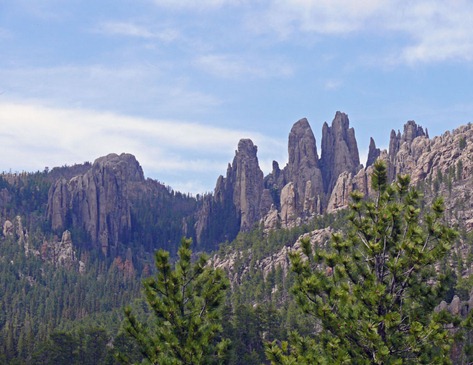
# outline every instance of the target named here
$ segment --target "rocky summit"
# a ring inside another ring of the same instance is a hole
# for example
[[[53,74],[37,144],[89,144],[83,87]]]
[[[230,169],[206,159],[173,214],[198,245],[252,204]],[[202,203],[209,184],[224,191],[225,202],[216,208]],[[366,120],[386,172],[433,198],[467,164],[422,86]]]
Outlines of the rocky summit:
[[[69,180],[63,179],[58,180],[49,191],[48,202],[48,214],[53,230],[65,229],[69,225],[83,228],[90,237],[93,244],[99,245],[105,253],[111,248],[117,247],[121,235],[129,236],[131,229],[131,213],[130,198],[145,180],[143,172],[135,157],[129,154],[110,154],[95,161],[91,169],[84,174],[73,177]]]
[[[155,181],[145,178],[141,167],[135,157],[129,154],[112,154],[99,158],[94,163],[75,168],[76,176],[66,169],[60,173],[56,171],[48,195],[46,215],[53,231],[59,234],[66,229],[82,232],[92,244],[108,254],[115,252],[121,246],[127,247],[127,243],[148,237],[148,247],[153,247],[156,239],[165,239],[171,245],[184,235],[192,237],[202,249],[214,249],[221,242],[233,240],[240,231],[248,231],[260,223],[267,230],[279,227],[292,227],[317,215],[342,209],[349,203],[350,193],[355,189],[370,193],[369,175],[373,164],[378,157],[388,162],[389,179],[393,180],[397,174],[410,174],[414,183],[421,185],[427,198],[442,194],[446,197],[447,205],[458,208],[454,220],[468,229],[473,229],[473,208],[469,202],[470,181],[468,177],[472,168],[473,129],[470,124],[431,139],[426,129],[409,120],[400,131],[391,131],[388,150],[380,150],[371,137],[366,167],[360,163],[357,140],[347,114],[337,111],[331,125],[324,123],[322,127],[320,155],[317,149],[317,142],[308,120],[304,118],[294,123],[288,138],[288,162],[282,169],[276,160],[271,172],[264,177],[258,161],[258,149],[250,139],[240,139],[232,162],[228,164],[226,174],[218,177],[214,191],[197,199],[174,191]],[[0,204],[6,204],[9,195],[0,191]],[[154,239],[146,230],[153,225]]]

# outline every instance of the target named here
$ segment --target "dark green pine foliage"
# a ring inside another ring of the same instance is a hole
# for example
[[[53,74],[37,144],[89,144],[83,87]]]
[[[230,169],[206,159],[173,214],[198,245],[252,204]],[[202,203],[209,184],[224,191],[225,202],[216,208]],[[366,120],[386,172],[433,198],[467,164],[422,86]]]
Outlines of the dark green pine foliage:
[[[320,326],[313,336],[304,337],[296,333],[292,333],[290,340],[279,345],[274,342],[266,349],[268,359],[275,364],[450,364],[449,353],[452,341],[443,324],[447,313],[436,313],[432,310],[441,300],[444,293],[446,277],[437,272],[436,267],[444,257],[455,239],[457,233],[442,222],[444,208],[441,199],[435,201],[428,212],[421,213],[419,192],[409,187],[410,178],[402,175],[390,186],[387,182],[386,165],[382,162],[376,162],[372,179],[372,186],[376,195],[374,200],[365,200],[362,194],[355,192],[352,196],[353,201],[350,207],[351,230],[346,235],[334,234],[330,243],[325,247],[312,247],[308,239],[302,242],[303,254],[295,253],[291,255],[292,269],[297,276],[293,290],[298,304],[305,313],[316,317]]]
[[[136,341],[144,357],[145,363],[177,365],[186,364],[211,364],[223,359],[229,340],[222,339],[220,335],[222,331],[222,311],[229,282],[224,273],[221,269],[214,269],[207,265],[207,256],[201,255],[195,262],[191,262],[191,239],[182,239],[178,254],[179,258],[172,269],[169,252],[162,250],[157,251],[155,256],[157,273],[155,277],[150,277],[144,281],[144,293],[156,322],[151,326],[141,323],[131,312],[130,308],[125,309],[125,329]],[[118,354],[123,360],[128,361],[125,354]]]

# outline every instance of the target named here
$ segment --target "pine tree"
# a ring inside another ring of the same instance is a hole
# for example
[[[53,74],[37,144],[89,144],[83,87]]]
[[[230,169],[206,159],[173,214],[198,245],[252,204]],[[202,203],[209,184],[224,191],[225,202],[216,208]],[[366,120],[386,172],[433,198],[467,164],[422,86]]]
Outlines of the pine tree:
[[[152,329],[139,321],[131,312],[130,308],[125,309],[125,329],[136,341],[146,361],[152,364],[192,365],[203,364],[210,364],[222,358],[228,345],[228,341],[219,337],[222,330],[221,319],[226,290],[229,284],[222,269],[214,269],[207,265],[207,257],[203,254],[192,264],[191,259],[191,239],[182,239],[178,254],[179,258],[173,270],[170,263],[169,252],[162,250],[157,251],[155,257],[157,272],[156,276],[144,280],[144,288],[145,298],[151,309],[156,322]]]
[[[417,364],[421,363],[438,364],[450,363],[449,354],[451,339],[442,322],[447,313],[435,313],[433,309],[441,300],[446,285],[446,276],[437,272],[436,267],[451,247],[457,233],[442,222],[444,206],[439,198],[432,205],[429,212],[423,213],[420,209],[420,195],[415,189],[409,188],[410,178],[402,175],[391,186],[387,182],[386,165],[382,162],[376,162],[372,178],[372,186],[376,194],[373,200],[367,199],[359,192],[353,192],[350,219],[351,230],[346,235],[334,234],[329,245],[313,247],[308,239],[302,240],[303,254],[295,253],[291,255],[292,269],[297,277],[293,290],[298,304],[304,312],[317,318],[320,326],[312,337],[304,337],[292,332],[290,340],[279,345],[274,342],[266,348],[267,357],[274,364]]]

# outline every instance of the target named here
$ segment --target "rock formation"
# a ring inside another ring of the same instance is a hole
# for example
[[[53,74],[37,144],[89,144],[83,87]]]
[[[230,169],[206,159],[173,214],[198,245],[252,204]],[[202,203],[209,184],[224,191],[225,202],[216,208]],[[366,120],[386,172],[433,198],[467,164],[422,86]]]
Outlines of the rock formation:
[[[241,139],[238,144],[232,164],[228,165],[226,177],[220,176],[217,181],[213,197],[209,195],[205,197],[201,210],[197,213],[196,232],[198,243],[210,239],[217,243],[234,237],[238,231],[248,231],[258,222],[262,216],[270,210],[272,202],[269,191],[264,192],[263,173],[260,168],[257,156],[257,148],[250,139]]]
[[[259,166],[257,155],[257,148],[250,139],[241,139],[238,144],[238,148],[230,171],[227,175],[227,180],[231,185],[230,189],[233,191],[233,200],[235,204],[235,208],[241,213],[240,230],[247,231],[253,227],[254,223],[258,221],[260,217],[260,203],[263,191],[263,173]],[[271,207],[268,206],[266,212]]]
[[[75,252],[73,248],[73,244],[70,231],[66,230],[63,233],[60,241],[53,243],[52,248],[54,252],[55,265],[71,268],[77,261]]]
[[[10,236],[12,236],[14,231],[14,227],[13,223],[9,220],[6,220],[3,225],[3,234],[5,237]]]
[[[291,129],[288,140],[288,162],[283,168],[274,160],[271,173],[264,177],[259,165],[256,147],[250,139],[240,139],[233,161],[229,164],[225,175],[218,177],[214,193],[173,207],[172,194],[158,183],[145,180],[140,166],[134,157],[126,154],[105,156],[97,160],[85,170],[88,165],[82,165],[74,171],[85,171],[69,179],[64,171],[50,189],[47,215],[54,231],[58,233],[73,226],[89,235],[92,244],[108,253],[134,236],[141,240],[143,231],[153,224],[181,226],[181,233],[195,238],[197,244],[206,249],[216,248],[219,242],[234,240],[239,231],[247,231],[260,222],[266,230],[278,227],[292,227],[317,215],[342,209],[349,203],[351,192],[356,189],[369,194],[371,168],[377,158],[388,161],[388,175],[391,181],[398,174],[410,174],[413,183],[426,188],[426,197],[447,193],[456,198],[447,200],[447,207],[455,208],[456,222],[463,222],[468,230],[473,229],[473,204],[469,196],[472,187],[467,178],[473,169],[470,157],[473,152],[473,133],[470,124],[430,140],[427,130],[409,120],[401,132],[391,131],[388,151],[381,151],[371,138],[366,168],[361,167],[355,134],[346,114],[337,112],[330,126],[325,122],[322,129],[321,155],[319,159],[315,136],[306,118],[298,120]],[[134,213],[137,218],[148,209],[154,216],[141,221],[132,218]],[[169,222],[162,218],[162,207],[172,212],[167,214]],[[168,237],[164,235],[153,239],[168,242]],[[185,212],[180,211],[183,205],[187,207]],[[151,203],[160,199],[159,205]],[[142,213],[135,213],[139,206]]]
[[[103,252],[107,253],[110,249],[116,248],[119,242],[127,239],[131,229],[131,210],[130,199],[134,189],[134,184],[139,184],[144,182],[143,172],[135,157],[129,154],[110,154],[95,161],[90,170],[69,180],[63,179],[58,180],[50,189],[48,200],[48,217],[51,221],[52,229],[56,231],[64,229],[71,226],[82,229],[90,236],[92,244],[100,246]]]
[[[337,181],[339,175],[344,172],[349,172],[355,174],[360,168],[359,154],[354,129],[349,127],[349,122],[348,117],[345,113],[337,112],[330,128],[327,123],[324,123],[322,131],[322,146],[321,165],[324,187],[324,191],[328,194],[330,194]]]
[[[289,135],[288,146],[288,164],[284,170],[285,182],[292,182],[295,195],[295,207],[296,213],[307,215],[313,215],[318,208],[315,203],[316,197],[323,193],[324,187],[323,185],[322,174],[320,170],[315,138],[307,119],[303,118],[294,124]],[[314,203],[310,204],[308,200],[312,200]]]
[[[223,256],[215,255],[211,258],[212,266],[218,268],[225,270],[232,286],[239,285],[245,278],[251,270],[262,273],[265,280],[270,272],[278,268],[282,269],[285,278],[290,269],[289,252],[301,251],[301,238],[309,238],[312,246],[322,246],[326,245],[334,231],[330,228],[323,228],[307,233],[303,235],[294,243],[285,246],[270,255],[257,260],[254,259],[251,248],[241,251],[233,251],[228,254]],[[236,265],[238,261],[241,265]],[[245,258],[247,261],[243,261]]]
[[[425,137],[429,140],[428,133],[425,133],[422,127],[417,125],[414,121],[408,121],[404,126],[403,134],[401,135],[400,130],[396,133],[393,129],[391,132],[388,155],[388,176],[390,180],[394,180],[395,176],[400,173],[402,173],[402,169],[395,160],[396,160],[398,152],[399,152],[402,145],[409,150],[412,143],[417,137]]]
[[[282,189],[281,196],[281,211],[280,215],[281,223],[283,228],[287,228],[294,227],[296,223],[297,215],[296,204],[297,206],[296,194],[295,192],[294,183],[290,182]]]
[[[49,241],[44,239],[41,249],[40,255],[42,260],[50,263],[57,267],[64,267],[71,270],[76,270],[82,273],[85,273],[85,264],[77,258],[72,239],[71,232],[67,230],[64,231],[60,240],[56,237]]]
[[[370,140],[368,156],[366,164],[366,167],[368,167],[374,164],[374,163],[378,158],[380,156],[381,152],[379,148],[376,148],[375,142],[373,138],[370,138]]]

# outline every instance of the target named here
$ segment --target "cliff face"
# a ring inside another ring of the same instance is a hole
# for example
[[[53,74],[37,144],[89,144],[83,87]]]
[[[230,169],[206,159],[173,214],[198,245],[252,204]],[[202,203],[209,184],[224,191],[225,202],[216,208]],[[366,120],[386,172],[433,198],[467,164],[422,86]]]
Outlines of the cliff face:
[[[324,125],[322,133],[322,158],[319,160],[315,136],[307,120],[303,118],[296,122],[291,129],[288,140],[288,162],[283,169],[274,160],[272,172],[263,179],[256,154],[257,150],[250,140],[241,140],[239,144],[232,164],[228,166],[226,177],[221,176],[217,181],[214,196],[207,197],[197,215],[196,231],[198,242],[212,238],[205,232],[218,231],[221,227],[226,226],[226,233],[235,234],[241,230],[247,230],[260,221],[266,229],[277,227],[291,227],[318,214],[322,214],[326,210],[334,188],[340,175],[345,173],[356,175],[361,169],[357,144],[353,128],[349,128],[349,121],[346,114],[337,111],[331,127]],[[337,202],[332,204],[341,206],[347,202],[350,188],[344,188],[346,196],[336,198]],[[218,237],[227,239],[223,231],[218,233]],[[380,151],[373,147],[372,158]],[[219,225],[215,227],[215,221],[220,221]]]
[[[238,149],[234,158],[231,170],[227,175],[227,179],[230,183],[236,210],[240,213],[241,217],[240,222],[240,230],[246,231],[252,228],[255,222],[260,219],[260,206],[263,189],[263,173],[259,166],[257,155],[257,148],[250,139],[241,139],[238,145]]]
[[[356,173],[360,168],[359,154],[354,129],[349,127],[349,122],[348,117],[345,113],[337,112],[330,128],[327,123],[324,123],[322,133],[322,153],[321,162],[325,192],[330,194],[339,176],[343,172]]]
[[[120,245],[128,246],[131,241],[139,241],[150,251],[157,245],[167,248],[168,241],[172,241],[171,245],[176,245],[184,234],[193,235],[193,230],[188,228],[186,217],[191,216],[195,209],[195,199],[171,192],[161,184],[152,180],[145,180],[141,166],[133,155],[124,153],[120,155],[112,154],[98,158],[86,172],[68,179],[64,178],[58,179],[51,187],[48,194],[47,217],[54,232],[60,232],[70,229],[76,232],[81,231],[88,237],[84,239],[93,246],[101,249],[104,254],[116,255]]]
[[[305,215],[312,215],[321,209],[317,205],[317,201],[316,197],[323,193],[324,186],[323,185],[322,173],[319,167],[319,160],[316,145],[316,141],[307,119],[303,118],[294,124],[289,135],[288,146],[288,163],[284,170],[285,182],[286,184],[290,182],[293,184],[295,197],[295,213]]]
[[[85,174],[76,176],[69,180],[63,179],[58,180],[51,188],[48,195],[48,217],[51,221],[52,229],[58,231],[70,226],[83,228],[90,237],[93,244],[100,246],[104,253],[117,247],[119,242],[129,239],[131,228],[131,211],[130,198],[136,188],[145,181],[142,169],[135,157],[129,154],[111,154],[97,159]]]
[[[269,192],[264,193],[263,174],[259,166],[257,155],[257,148],[250,139],[243,139],[239,141],[232,164],[227,167],[226,177],[220,176],[217,181],[213,196],[206,196],[201,209],[197,214],[196,230],[197,242],[212,241],[216,243],[232,238],[240,231],[248,231],[261,219],[261,211],[268,212],[271,206],[271,198],[268,198]]]

